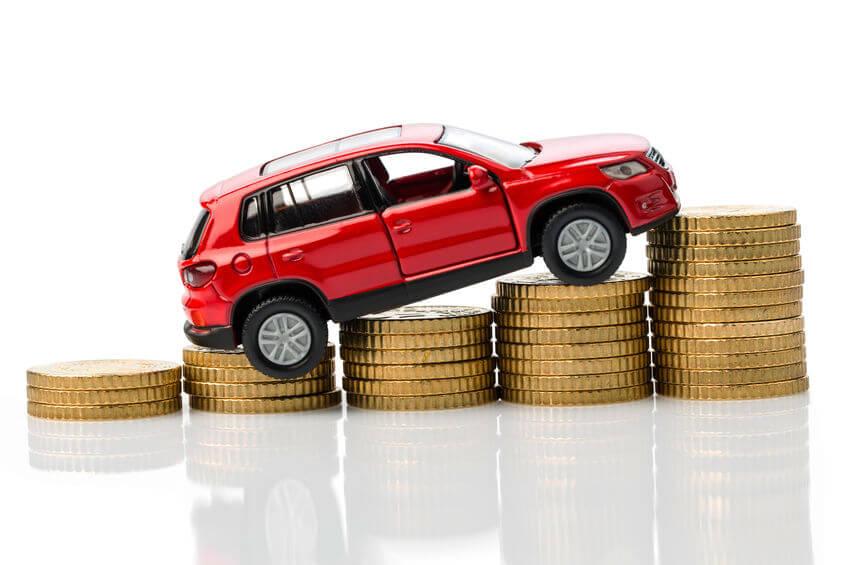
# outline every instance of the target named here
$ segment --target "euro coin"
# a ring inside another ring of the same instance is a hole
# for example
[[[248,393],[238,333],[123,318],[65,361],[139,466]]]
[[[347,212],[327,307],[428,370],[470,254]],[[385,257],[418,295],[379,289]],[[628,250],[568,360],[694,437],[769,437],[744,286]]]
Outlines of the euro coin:
[[[313,378],[286,381],[251,383],[226,383],[218,382],[186,381],[184,385],[186,394],[214,398],[256,398],[302,396],[333,391],[335,380],[332,375]]]
[[[790,303],[767,306],[732,308],[720,308],[698,309],[693,308],[653,307],[649,309],[650,314],[652,319],[664,322],[695,323],[713,323],[752,322],[785,319],[800,316],[802,312],[801,302]]]
[[[28,412],[32,417],[67,420],[112,420],[141,418],[162,415],[180,411],[182,398],[178,397],[152,402],[146,402],[126,404],[78,406],[46,404],[28,401]]]
[[[648,337],[644,337],[629,340],[582,344],[550,344],[542,345],[497,343],[496,348],[499,356],[505,358],[528,359],[585,359],[603,357],[611,357],[636,354],[642,352],[648,351]]]
[[[699,247],[756,245],[794,241],[800,238],[801,232],[800,226],[796,224],[779,227],[741,230],[713,231],[666,231],[652,230],[647,233],[647,242],[652,245],[671,247],[686,246]]]
[[[336,390],[313,395],[276,398],[212,398],[197,396],[191,396],[189,402],[192,409],[214,412],[233,414],[248,414],[292,412],[322,409],[338,405],[341,401],[341,390]]]
[[[799,254],[801,244],[797,241],[751,246],[701,247],[670,247],[648,246],[646,250],[648,258],[655,261],[702,262],[724,262],[745,261],[788,257]]]
[[[496,327],[496,333],[497,341],[501,343],[532,344],[569,344],[590,343],[625,340],[646,336],[648,332],[648,326],[647,321],[610,326],[605,326],[578,328],[520,329],[522,328]]]
[[[650,360],[649,354],[646,352],[633,355],[614,357],[590,359],[558,360],[535,360],[499,358],[497,362],[499,369],[504,372],[533,375],[578,375],[630,371],[648,367]]]
[[[501,327],[524,328],[532,329],[541,328],[568,328],[606,326],[635,323],[646,320],[646,307],[633,308],[618,310],[564,314],[501,313],[495,313],[496,324]]]
[[[655,231],[716,231],[757,229],[770,228],[793,225],[797,219],[796,209],[773,206],[745,205],[720,205],[683,208],[678,214],[669,221],[658,227]]]
[[[458,347],[402,350],[354,349],[345,347],[341,347],[341,356],[345,361],[368,364],[398,364],[402,365],[415,364],[424,364],[460,361],[478,359],[491,356],[492,352],[492,343],[485,343]]]
[[[800,270],[803,265],[799,254],[794,256],[770,259],[739,261],[704,262],[685,262],[649,260],[649,271],[656,277],[694,277],[717,278],[743,276],[751,276],[786,273]]]
[[[455,347],[491,342],[491,329],[488,327],[471,330],[422,334],[371,334],[347,332],[340,332],[340,341],[342,346],[355,349],[413,349]]]
[[[359,379],[382,380],[405,380],[436,379],[469,376],[488,373],[494,369],[495,363],[494,359],[490,357],[481,359],[448,363],[415,364],[409,365],[379,365],[356,363],[345,361],[343,366],[345,376]]]
[[[406,334],[439,333],[471,330],[489,327],[492,321],[491,311],[484,308],[465,306],[424,306],[408,306],[376,314],[367,315],[341,324],[341,331],[348,332],[378,334]]]
[[[702,386],[688,385],[676,385],[664,383],[657,383],[657,392],[662,395],[691,400],[735,400],[752,399],[782,396],[804,392],[809,389],[809,381],[807,376],[797,379],[764,383],[736,385],[706,385]]]
[[[734,385],[760,383],[782,381],[800,378],[806,375],[806,363],[795,363],[794,364],[766,367],[759,367],[740,369],[714,369],[710,370],[694,369],[680,369],[661,367],[655,368],[655,375],[658,381],[670,384],[687,385]]]
[[[484,390],[447,394],[424,396],[376,396],[346,393],[347,402],[349,406],[366,409],[408,411],[452,409],[482,405],[497,400],[497,394],[494,388]]]
[[[212,383],[279,383],[283,380],[268,376],[252,368],[224,368],[202,367],[187,365],[184,368],[185,380],[190,381],[196,381]],[[307,380],[334,374],[335,361],[324,361],[307,373],[293,379],[285,379],[286,382],[303,379]]]
[[[726,355],[775,351],[796,348],[804,345],[804,332],[795,333],[772,336],[714,339],[684,339],[667,337],[661,334],[655,338],[656,349],[663,352],[694,355],[707,354],[722,354]]]
[[[180,387],[177,381],[169,384],[147,387],[107,390],[63,390],[39,388],[28,386],[26,391],[28,400],[42,404],[67,405],[74,406],[136,404],[137,403],[147,403],[174,398],[180,394]]]
[[[590,298],[568,299],[535,299],[515,298],[496,296],[492,297],[492,307],[498,312],[531,313],[565,313],[588,312],[630,308],[642,306],[645,302],[643,293],[626,295]]]
[[[553,376],[525,375],[502,372],[499,376],[500,384],[507,389],[546,391],[569,391],[615,389],[640,385],[651,381],[651,373],[649,367],[625,372],[563,376]]]
[[[798,286],[793,288],[737,293],[678,293],[651,291],[650,298],[651,303],[657,306],[684,308],[730,308],[760,306],[779,304],[784,304],[801,300],[802,296],[802,287]]]
[[[210,368],[253,368],[247,357],[241,349],[231,350],[221,350],[205,348],[193,345],[183,348],[183,362],[187,365]],[[328,343],[325,350],[324,361],[334,359],[335,355],[335,345]]]
[[[657,366],[686,369],[728,369],[768,367],[804,362],[805,352],[803,346],[784,350],[730,355],[722,354],[684,355],[659,351],[655,358]]]
[[[797,333],[803,331],[804,327],[803,317],[754,322],[714,323],[679,323],[656,321],[653,325],[655,335],[673,338],[700,339],[728,339],[772,336]]]
[[[533,405],[550,406],[585,405],[631,401],[650,397],[653,393],[653,386],[649,383],[634,386],[614,389],[571,391],[545,391],[523,390],[504,388],[502,392],[502,399],[508,402]]]
[[[605,297],[627,295],[643,293],[650,287],[651,278],[648,274],[620,271],[615,273],[604,282],[592,285],[568,285],[549,272],[510,275],[497,281],[497,295],[504,297],[534,299],[572,299]]]
[[[792,272],[769,275],[745,276],[711,278],[657,277],[654,282],[654,291],[685,293],[696,292],[701,293],[739,293],[783,289],[801,286],[804,281],[804,274],[802,270]]]
[[[103,390],[159,386],[179,381],[181,369],[178,364],[160,361],[136,360],[88,360],[82,361],[63,362],[33,367],[27,371],[27,384],[34,387],[63,390]]]
[[[493,388],[496,376],[492,373],[473,376],[438,379],[406,380],[389,380],[383,381],[354,379],[346,377],[343,380],[343,387],[346,392],[363,395],[390,396],[422,396],[439,395],[474,391]]]

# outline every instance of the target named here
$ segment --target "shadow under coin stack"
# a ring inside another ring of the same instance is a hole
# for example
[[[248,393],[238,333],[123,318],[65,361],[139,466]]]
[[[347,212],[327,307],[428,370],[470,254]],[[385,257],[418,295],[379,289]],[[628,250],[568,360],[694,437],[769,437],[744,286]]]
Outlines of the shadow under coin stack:
[[[523,404],[546,405],[582,405],[636,400],[652,395],[648,333],[644,295],[650,285],[650,277],[644,274],[619,272],[603,283],[589,286],[567,285],[549,273],[520,274],[501,279],[497,282],[497,295],[492,298],[495,311],[499,380],[504,400]]]
[[[167,414],[181,410],[180,380],[180,366],[174,363],[142,360],[93,360],[89,361],[64,362],[34,367],[27,371],[27,383],[28,413],[34,417],[65,420],[108,420],[140,418]]]
[[[456,408],[479,405],[496,400],[495,381],[491,337],[492,314],[489,309],[463,306],[413,306],[362,317],[342,324],[340,336],[344,373],[343,386],[349,406],[382,410],[430,410]]]
[[[328,343],[323,361],[315,369],[300,377],[282,380],[268,376],[254,369],[243,352],[206,349],[190,345],[183,350],[184,370],[184,389],[189,395],[190,408],[206,411],[237,414],[293,412],[326,408],[341,403],[341,390],[335,390],[335,347]]]
[[[678,216],[648,234],[650,269],[654,276],[654,288],[651,294],[657,389],[660,394],[687,399],[722,400],[771,397],[797,393],[807,389],[802,311],[801,303],[803,278],[799,248],[800,231],[794,209],[747,206],[716,206],[686,209]]]

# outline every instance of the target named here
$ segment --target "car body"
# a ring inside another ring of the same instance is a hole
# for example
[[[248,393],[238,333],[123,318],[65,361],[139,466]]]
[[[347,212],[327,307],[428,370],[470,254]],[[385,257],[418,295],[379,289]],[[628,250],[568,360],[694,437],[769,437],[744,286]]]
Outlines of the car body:
[[[670,218],[680,209],[674,174],[660,155],[643,137],[621,134],[582,136],[512,144],[449,126],[419,124],[387,127],[343,138],[264,163],[209,188],[201,196],[202,211],[184,247],[179,266],[186,290],[183,305],[188,318],[184,331],[195,345],[231,349],[243,342],[242,328],[251,311],[270,297],[286,295],[310,303],[323,318],[339,321],[400,306],[528,266],[544,248],[543,233],[553,214],[577,203],[598,210],[622,232],[639,233]],[[588,284],[610,275],[608,264],[604,273],[596,270],[570,282]],[[582,276],[579,268],[568,271]]]

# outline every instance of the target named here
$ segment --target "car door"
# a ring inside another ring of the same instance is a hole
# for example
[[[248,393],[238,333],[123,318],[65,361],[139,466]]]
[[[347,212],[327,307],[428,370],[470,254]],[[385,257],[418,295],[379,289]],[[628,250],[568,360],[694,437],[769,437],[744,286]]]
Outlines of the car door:
[[[467,164],[444,155],[419,151],[391,153],[365,159],[364,164],[370,170],[372,180],[378,184],[387,204],[381,215],[388,230],[404,276],[413,276],[456,266],[475,260],[508,252],[517,248],[517,241],[512,221],[501,189],[495,185],[487,193],[471,190],[466,173]]]

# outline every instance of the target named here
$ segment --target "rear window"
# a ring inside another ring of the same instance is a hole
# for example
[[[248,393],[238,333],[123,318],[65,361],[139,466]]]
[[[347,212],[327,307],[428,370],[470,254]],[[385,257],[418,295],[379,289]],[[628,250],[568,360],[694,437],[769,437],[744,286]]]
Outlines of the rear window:
[[[209,217],[209,211],[204,209],[200,213],[194,223],[188,236],[188,237],[182,246],[181,253],[183,259],[188,259],[192,257],[196,254],[203,232]]]

